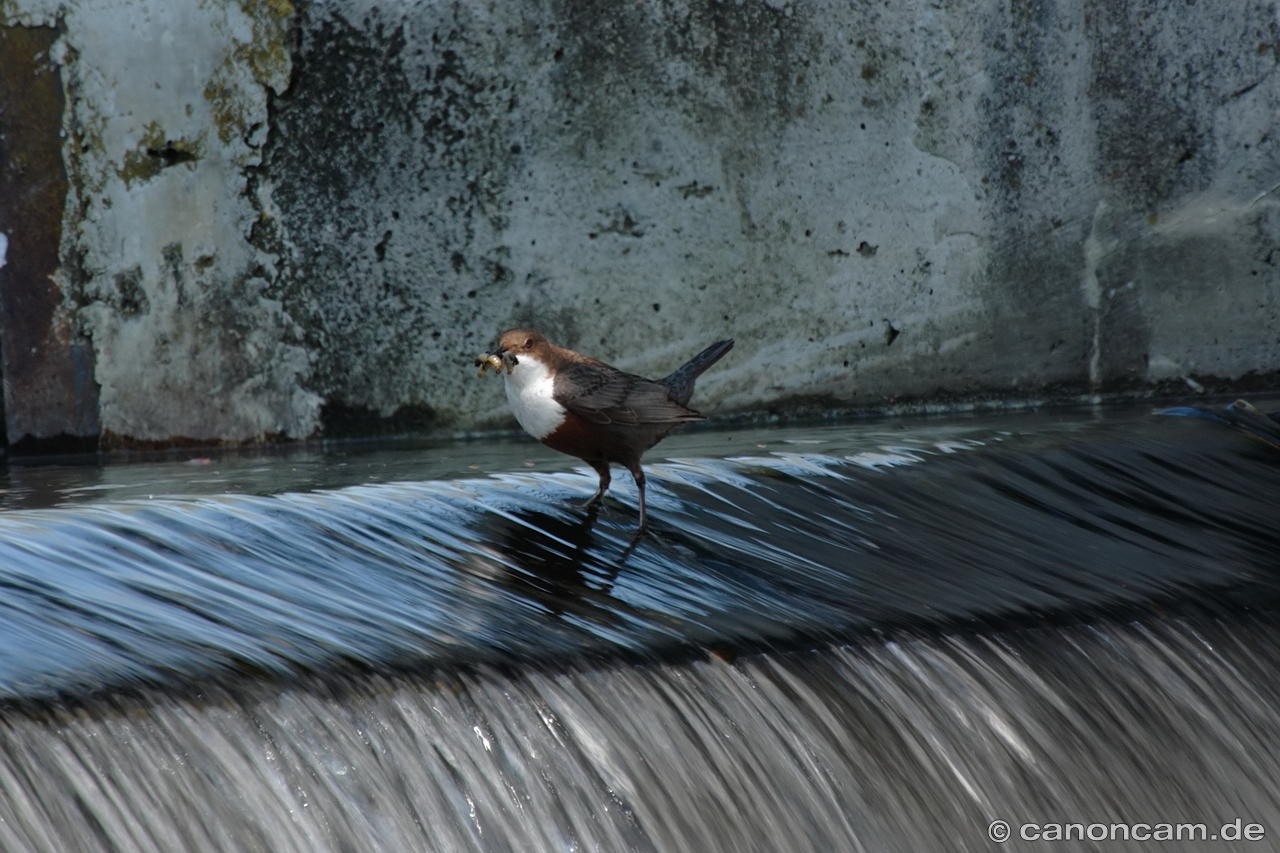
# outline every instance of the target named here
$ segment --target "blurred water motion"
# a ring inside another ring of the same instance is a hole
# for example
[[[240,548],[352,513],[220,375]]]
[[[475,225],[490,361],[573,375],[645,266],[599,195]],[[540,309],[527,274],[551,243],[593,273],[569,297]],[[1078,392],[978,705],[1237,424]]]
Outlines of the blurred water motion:
[[[1280,452],[1213,419],[1155,418],[1137,411],[685,434],[663,444],[649,467],[653,534],[634,543],[634,490],[623,477],[598,518],[579,509],[595,480],[523,442],[229,458],[139,466],[66,468],[37,489],[40,470],[9,471],[16,509],[0,514],[0,624],[0,850],[987,850],[990,821],[1033,822],[1257,822],[1280,834],[1275,606],[1280,588]],[[206,472],[228,472],[235,494],[190,483]]]

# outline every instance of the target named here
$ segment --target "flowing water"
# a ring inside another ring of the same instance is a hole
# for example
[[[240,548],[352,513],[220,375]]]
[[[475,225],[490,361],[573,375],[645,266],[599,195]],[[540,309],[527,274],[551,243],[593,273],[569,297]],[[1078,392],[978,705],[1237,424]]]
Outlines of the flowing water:
[[[1222,422],[1154,416],[1146,409],[688,432],[662,443],[649,461],[652,534],[635,541],[635,488],[623,474],[598,518],[579,509],[596,477],[526,440],[319,446],[272,453],[9,465],[0,488],[0,851],[888,851],[1280,848],[1280,449]]]

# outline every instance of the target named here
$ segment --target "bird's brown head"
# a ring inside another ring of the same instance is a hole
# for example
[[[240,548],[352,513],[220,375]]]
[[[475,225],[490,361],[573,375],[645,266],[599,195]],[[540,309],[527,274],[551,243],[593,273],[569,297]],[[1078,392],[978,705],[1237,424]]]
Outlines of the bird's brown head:
[[[518,327],[504,331],[500,334],[496,348],[476,358],[476,365],[480,367],[482,376],[490,366],[500,369],[505,367],[508,375],[518,362],[521,355],[539,357],[555,347],[542,334],[533,329],[525,327]]]
[[[539,351],[551,347],[550,342],[540,333],[533,329],[525,327],[518,327],[504,331],[500,334],[497,348],[491,352],[496,355],[510,353],[515,355],[530,354],[536,355]]]

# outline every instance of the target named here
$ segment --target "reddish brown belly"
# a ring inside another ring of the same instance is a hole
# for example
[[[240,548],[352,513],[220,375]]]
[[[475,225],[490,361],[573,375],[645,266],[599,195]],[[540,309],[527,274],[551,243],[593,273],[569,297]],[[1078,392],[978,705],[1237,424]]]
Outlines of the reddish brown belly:
[[[676,424],[604,425],[591,423],[570,412],[560,426],[541,440],[545,445],[557,451],[591,462],[602,461],[630,465],[638,462],[641,456]]]
[[[564,422],[541,440],[545,445],[555,450],[590,462],[597,461],[611,461],[618,457],[612,452],[618,443],[616,437],[597,424],[592,424],[570,412],[566,414]]]

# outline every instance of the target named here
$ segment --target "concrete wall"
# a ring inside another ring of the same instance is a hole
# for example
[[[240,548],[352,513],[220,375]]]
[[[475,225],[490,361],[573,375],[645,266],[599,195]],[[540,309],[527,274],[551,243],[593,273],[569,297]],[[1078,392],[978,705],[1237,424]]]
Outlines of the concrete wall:
[[[205,3],[182,0],[91,0],[87,2],[0,2],[0,23],[14,29],[54,26],[60,35],[44,58],[59,68],[66,104],[62,117],[62,161],[70,182],[61,225],[61,267],[53,275],[64,297],[59,315],[92,345],[100,425],[108,440],[239,440],[269,436],[304,436],[318,429],[320,396],[308,387],[312,359],[301,330],[268,291],[279,278],[275,257],[253,245],[252,231],[261,214],[254,184],[268,131],[268,96],[286,87],[291,63],[285,40],[295,12],[286,2]],[[6,407],[14,442],[13,415],[32,403],[6,374]],[[58,434],[58,424],[31,417],[29,433],[39,438]],[[4,292],[22,291],[31,282],[3,280]],[[3,328],[0,341],[7,355],[15,330]],[[0,85],[20,89],[27,81],[6,79]]]
[[[876,408],[887,401],[1139,392],[1192,375],[1202,382],[1273,383],[1280,373],[1280,139],[1280,10],[1275,2],[1212,3],[1189,0],[976,0],[969,2],[437,2],[120,0],[0,1],[0,24],[59,27],[52,54],[66,92],[64,162],[70,181],[58,277],[72,326],[93,346],[102,430],[122,440],[245,439],[415,426],[455,429],[496,423],[505,413],[499,382],[476,380],[469,361],[505,326],[531,322],[561,342],[641,373],[662,374],[708,341],[731,334],[739,347],[701,383],[695,405],[717,411],[778,408],[798,402]]]

